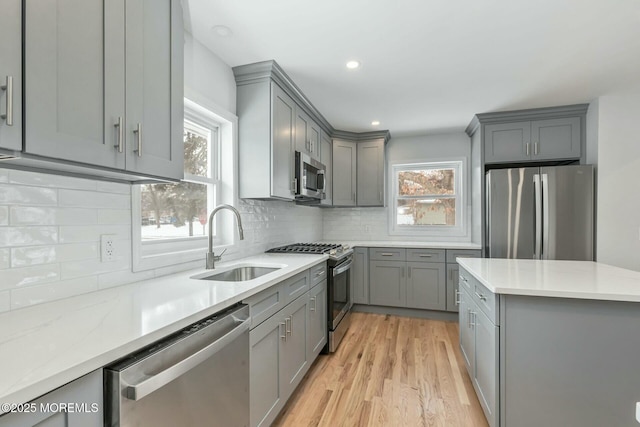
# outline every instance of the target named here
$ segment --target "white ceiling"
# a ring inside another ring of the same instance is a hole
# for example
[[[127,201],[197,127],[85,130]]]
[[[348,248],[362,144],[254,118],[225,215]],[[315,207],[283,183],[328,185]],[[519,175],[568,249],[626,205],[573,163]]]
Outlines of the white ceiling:
[[[463,130],[475,113],[588,102],[603,94],[640,85],[640,0],[282,0],[185,0],[186,25],[195,37],[231,66],[275,59],[335,128],[357,132],[378,129],[389,129],[394,136]],[[231,37],[220,37],[210,29],[215,25],[225,25],[233,31]],[[348,71],[344,64],[351,59],[361,60],[362,68]],[[376,128],[369,123],[378,119],[382,124]]]

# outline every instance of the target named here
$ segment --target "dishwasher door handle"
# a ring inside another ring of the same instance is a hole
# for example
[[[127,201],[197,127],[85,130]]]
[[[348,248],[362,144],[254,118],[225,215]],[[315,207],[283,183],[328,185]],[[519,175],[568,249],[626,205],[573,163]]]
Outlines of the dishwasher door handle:
[[[212,343],[186,358],[153,376],[137,384],[126,387],[125,397],[130,400],[138,401],[146,396],[162,387],[186,373],[208,359],[216,353],[232,342],[250,328],[251,319],[249,317],[230,331]]]

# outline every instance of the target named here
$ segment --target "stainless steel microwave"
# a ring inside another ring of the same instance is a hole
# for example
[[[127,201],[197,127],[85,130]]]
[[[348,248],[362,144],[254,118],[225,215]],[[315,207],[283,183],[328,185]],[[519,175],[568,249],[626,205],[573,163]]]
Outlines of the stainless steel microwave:
[[[295,197],[297,201],[318,201],[325,198],[325,165],[307,155],[295,150]]]

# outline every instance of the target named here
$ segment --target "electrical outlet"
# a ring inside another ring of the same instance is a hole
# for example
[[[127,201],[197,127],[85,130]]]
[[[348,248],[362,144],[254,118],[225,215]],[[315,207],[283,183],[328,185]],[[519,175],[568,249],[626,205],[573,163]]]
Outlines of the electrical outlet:
[[[114,235],[101,235],[101,262],[107,262],[114,261],[116,257],[116,251],[114,243]]]

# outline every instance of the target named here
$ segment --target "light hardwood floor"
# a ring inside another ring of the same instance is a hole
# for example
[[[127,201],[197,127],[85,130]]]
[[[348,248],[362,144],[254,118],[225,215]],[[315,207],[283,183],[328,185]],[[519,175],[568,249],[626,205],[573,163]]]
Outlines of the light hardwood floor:
[[[422,319],[352,312],[350,327],[337,352],[331,355],[320,355],[274,424],[278,426],[426,426],[464,427],[488,426],[468,376],[458,346],[458,323]]]

